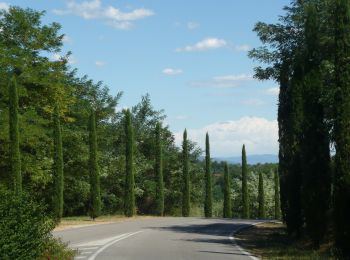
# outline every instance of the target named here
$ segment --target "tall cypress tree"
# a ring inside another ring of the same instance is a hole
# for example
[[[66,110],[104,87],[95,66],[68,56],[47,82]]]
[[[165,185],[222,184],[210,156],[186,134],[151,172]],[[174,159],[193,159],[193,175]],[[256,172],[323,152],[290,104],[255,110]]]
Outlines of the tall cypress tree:
[[[326,232],[327,224],[327,214],[330,203],[330,165],[329,132],[325,120],[325,110],[322,101],[324,92],[323,88],[323,76],[321,71],[322,55],[322,49],[320,45],[322,41],[319,17],[319,14],[314,3],[306,5],[305,42],[304,66],[303,99],[303,119],[302,128],[303,134],[301,139],[302,185],[302,205],[307,231],[313,241],[315,246],[319,247],[320,243]]]
[[[15,76],[14,76],[9,84],[9,122],[10,156],[11,173],[14,181],[14,189],[16,194],[20,194],[22,191],[22,183],[21,164],[21,160],[19,142],[18,116],[18,97],[17,82]]]
[[[162,216],[164,215],[164,191],[163,170],[163,166],[162,162],[163,158],[162,148],[161,131],[161,127],[160,123],[156,123],[155,136],[156,147],[155,158],[155,174],[157,186],[156,187],[156,214]]]
[[[131,114],[130,110],[125,110],[125,133],[126,139],[125,156],[126,160],[125,164],[126,168],[125,184],[124,195],[124,214],[128,217],[132,217],[135,213],[135,193],[134,188],[135,190],[134,171],[134,143],[133,128],[132,123]]]
[[[350,197],[350,112],[350,66],[349,62],[350,52],[350,1],[346,0],[335,0],[335,7],[334,15],[335,25],[335,53],[334,72],[335,76],[334,115],[334,135],[336,152],[335,159],[334,188],[334,217],[336,242],[337,246],[343,249],[345,253],[350,254],[349,244],[350,238],[350,209],[349,205]]]
[[[182,216],[187,217],[190,215],[190,183],[189,162],[189,156],[187,135],[187,131],[186,128],[183,134],[183,142],[182,146],[183,150],[182,153],[183,173],[183,185],[182,192],[183,190],[182,199]]]
[[[279,174],[278,169],[275,169],[274,172],[274,212],[275,210],[274,216],[276,220],[279,220],[281,217],[281,213],[280,196],[280,188],[279,190],[280,185]]]
[[[242,216],[243,218],[248,219],[250,218],[249,203],[249,199],[247,179],[247,163],[246,154],[245,145],[243,145],[242,152],[242,205],[243,212]]]
[[[259,177],[258,194],[258,198],[259,208],[258,210],[259,218],[262,219],[266,218],[265,209],[265,198],[264,187],[263,176],[261,172],[259,172]]]
[[[96,125],[96,121],[95,110],[91,109],[89,120],[89,160],[90,182],[90,215],[93,220],[100,215],[101,211],[101,203],[100,186],[99,171],[97,157],[97,148]]]
[[[54,182],[54,196],[53,200],[54,217],[58,222],[62,218],[64,201],[63,197],[64,183],[63,155],[62,144],[62,138],[60,121],[59,116],[59,110],[57,104],[54,109],[53,119],[54,127],[54,166],[53,170]]]
[[[225,163],[224,172],[224,198],[223,213],[223,217],[226,218],[232,218],[232,212],[231,193],[231,189],[229,173],[228,166],[227,162]]]
[[[206,134],[206,148],[205,153],[206,151],[205,160],[205,200],[204,209],[205,217],[209,218],[212,217],[212,183],[211,168],[211,164],[210,151],[209,136],[207,132]]]

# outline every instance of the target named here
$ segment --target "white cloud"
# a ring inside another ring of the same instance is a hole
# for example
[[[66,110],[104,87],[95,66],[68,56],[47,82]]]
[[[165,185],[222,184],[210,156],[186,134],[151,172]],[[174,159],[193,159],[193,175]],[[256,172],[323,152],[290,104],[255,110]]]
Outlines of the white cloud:
[[[10,7],[10,5],[8,3],[4,2],[0,2],[0,10],[3,10],[8,11]]]
[[[237,51],[242,52],[247,52],[251,50],[252,49],[251,46],[247,45],[248,44],[244,44],[242,45],[235,45],[234,49]]]
[[[179,52],[186,52],[199,51],[203,51],[213,49],[218,49],[227,46],[227,42],[225,40],[217,38],[206,38],[201,41],[196,43],[193,45],[189,45],[182,48],[177,48],[176,51]]]
[[[240,86],[242,84],[247,81],[251,81],[254,80],[253,76],[248,74],[239,74],[237,75],[230,75],[216,76],[211,79],[212,80],[200,81],[195,81],[190,84],[194,87],[205,87],[224,88],[231,88]]]
[[[278,154],[278,125],[277,120],[268,120],[264,118],[254,117],[244,117],[240,119],[224,122],[220,122],[211,124],[198,129],[187,129],[189,138],[190,139],[196,142],[204,149],[205,134],[208,132],[210,136],[211,150],[213,157],[218,157],[237,156],[241,154],[242,145],[245,144],[248,154]],[[175,135],[176,144],[180,145],[182,141],[182,132],[177,132]]]
[[[277,96],[278,96],[280,91],[279,87],[273,87],[268,89],[264,92],[268,95]]]
[[[71,38],[69,36],[65,35],[64,34],[63,40],[62,38],[63,43],[72,43],[73,42]]]
[[[134,21],[138,20],[154,15],[154,13],[152,10],[141,8],[133,10],[129,12],[124,12],[112,6],[103,6],[101,0],[95,0],[79,2],[79,3],[74,0],[72,0],[67,3],[66,9],[62,10],[56,9],[52,11],[58,15],[66,15],[70,14],[74,15],[79,16],[85,19],[100,19],[105,21],[106,23],[114,28],[124,30],[130,29],[133,25]]]
[[[187,24],[187,28],[190,30],[194,30],[198,28],[199,28],[200,24],[199,26],[199,23],[193,22],[188,22]]]
[[[97,67],[102,67],[106,65],[106,63],[102,61],[96,61],[95,64]]]
[[[162,73],[169,76],[173,76],[178,75],[183,73],[184,72],[180,69],[168,68],[164,68],[166,69],[163,69]]]

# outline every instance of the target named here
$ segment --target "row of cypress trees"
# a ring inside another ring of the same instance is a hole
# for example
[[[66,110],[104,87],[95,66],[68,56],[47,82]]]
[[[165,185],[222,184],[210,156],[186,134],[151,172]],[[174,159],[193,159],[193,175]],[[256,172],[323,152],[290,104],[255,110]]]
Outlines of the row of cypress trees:
[[[256,76],[260,79],[274,79],[280,84],[278,115],[280,148],[279,153],[279,165],[281,189],[281,204],[283,217],[290,235],[298,238],[302,236],[304,229],[313,242],[315,247],[319,247],[327,232],[334,232],[336,246],[349,255],[350,227],[350,148],[350,28],[350,0],[307,0],[303,1],[293,0],[286,9],[286,13],[277,24],[257,23],[255,29],[264,46],[251,51],[249,56],[264,63],[264,67],[256,67]],[[331,157],[330,147],[334,147],[334,161]]]

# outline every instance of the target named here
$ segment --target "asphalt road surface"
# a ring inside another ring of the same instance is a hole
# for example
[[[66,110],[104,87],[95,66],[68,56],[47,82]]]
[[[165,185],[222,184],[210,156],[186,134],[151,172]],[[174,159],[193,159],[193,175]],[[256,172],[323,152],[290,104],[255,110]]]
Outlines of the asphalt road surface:
[[[116,260],[120,259],[135,260],[155,260],[188,259],[208,260],[211,259],[220,260],[229,259],[246,260],[254,258],[236,245],[233,234],[237,230],[255,223],[256,221],[192,218],[151,218],[142,220],[133,219],[117,223],[109,224],[96,225],[54,232],[54,236],[62,238],[63,242],[68,242],[70,247],[78,249],[79,255],[74,259],[91,260]]]

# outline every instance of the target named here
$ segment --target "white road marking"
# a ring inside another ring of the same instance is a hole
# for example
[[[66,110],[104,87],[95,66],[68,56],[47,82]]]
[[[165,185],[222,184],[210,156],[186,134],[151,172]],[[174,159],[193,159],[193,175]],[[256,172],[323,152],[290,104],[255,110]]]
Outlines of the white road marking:
[[[97,245],[96,247],[77,247],[77,249],[82,250],[91,250],[98,249]]]
[[[115,243],[122,240],[137,234],[142,232],[144,231],[136,231],[138,232],[131,233],[127,233],[120,236],[106,244],[96,251],[93,255],[88,258],[88,260],[95,260],[95,259],[97,256],[99,254],[104,250]]]
[[[94,252],[92,251],[86,251],[79,253],[82,255],[88,255]]]
[[[246,251],[241,247],[238,244],[235,239],[234,235],[238,233],[240,231],[245,228],[247,228],[247,225],[243,224],[243,225],[234,231],[230,234],[229,238],[236,246],[239,251],[243,254],[249,257],[253,260],[259,260],[259,258],[258,258]],[[254,226],[260,224],[268,222],[266,221],[262,222],[260,222],[252,224],[249,224],[249,226]]]
[[[85,259],[87,257],[85,256],[76,256],[75,259]]]

